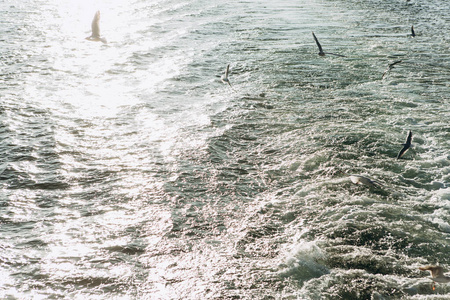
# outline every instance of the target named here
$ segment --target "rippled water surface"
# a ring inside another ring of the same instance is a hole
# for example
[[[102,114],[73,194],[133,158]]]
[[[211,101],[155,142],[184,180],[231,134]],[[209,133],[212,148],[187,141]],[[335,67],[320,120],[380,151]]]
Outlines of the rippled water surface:
[[[87,1],[26,0],[0,2],[0,299],[445,299],[450,298],[450,284],[438,284],[433,292],[429,275],[417,267],[437,263],[450,273],[450,37],[450,2],[437,0],[385,1],[378,0],[246,1],[187,0]],[[95,11],[101,10],[101,33],[109,43],[86,41]],[[382,184],[376,187],[353,185],[348,174],[364,175]],[[413,147],[399,160],[395,159],[410,129],[413,135]],[[325,50],[346,56],[320,55],[310,32],[314,31]],[[229,63],[232,88],[219,81]],[[389,64],[401,60],[396,66],[382,77]],[[417,36],[409,36],[412,24]]]

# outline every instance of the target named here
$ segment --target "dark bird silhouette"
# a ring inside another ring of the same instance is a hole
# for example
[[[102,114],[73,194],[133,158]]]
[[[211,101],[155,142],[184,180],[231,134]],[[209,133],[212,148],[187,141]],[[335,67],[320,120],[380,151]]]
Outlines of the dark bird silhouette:
[[[328,54],[337,56],[342,57],[346,57],[346,56],[338,54],[331,53],[327,52],[325,53],[322,48],[322,47],[314,33],[313,31],[312,34],[317,45],[319,49],[319,51],[318,55],[321,56],[325,56],[325,54]]]
[[[382,76],[382,79],[389,73],[391,69],[393,69],[395,65],[402,62],[402,60],[397,60],[399,61],[396,61],[388,65],[388,67],[385,71]]]
[[[414,29],[414,28],[415,27],[411,26],[411,32],[410,36],[413,37],[417,36],[416,35]]]
[[[400,151],[397,156],[397,159],[400,159],[404,154],[411,146],[412,137],[412,133],[410,130],[407,138],[406,143],[403,144],[402,143],[403,147]]]
[[[93,41],[100,41],[104,43],[107,43],[106,39],[101,37],[100,32],[100,28],[99,24],[100,18],[100,11],[97,11],[94,16],[93,20],[91,24],[91,28],[92,32],[91,31],[91,36],[87,37],[86,36],[86,40]]]

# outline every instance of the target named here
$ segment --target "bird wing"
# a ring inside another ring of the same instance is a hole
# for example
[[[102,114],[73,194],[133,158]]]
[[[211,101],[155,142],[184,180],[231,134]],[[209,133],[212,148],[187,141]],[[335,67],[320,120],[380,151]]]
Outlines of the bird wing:
[[[431,274],[433,278],[443,277],[444,275],[443,268],[439,266],[434,267],[431,271]]]
[[[92,37],[100,37],[100,29],[99,25],[100,15],[100,11],[97,11],[94,16],[91,26],[92,30]]]
[[[385,71],[382,76],[382,80],[384,78],[387,73],[389,73],[389,72],[394,66],[395,65],[402,62],[402,60],[398,60],[400,61],[396,61],[388,65],[387,69]]]
[[[402,148],[398,154],[397,159],[400,159],[409,148],[409,147],[410,146],[405,144],[403,148]]]
[[[406,143],[406,144],[410,145],[412,140],[412,133],[410,130],[407,138]]]
[[[419,267],[420,270],[425,271],[430,271],[432,278],[441,278],[445,277],[444,275],[443,268],[440,266],[426,266],[424,267]]]
[[[411,26],[411,35],[414,36],[415,36],[415,34],[413,26]]]
[[[402,60],[398,60],[400,61],[396,61],[390,64],[389,67],[392,68],[393,68],[393,66],[397,64],[402,62]]]
[[[319,49],[319,52],[323,52],[323,50],[320,43],[319,42],[317,38],[314,33],[313,31],[312,34]]]
[[[230,66],[228,63],[225,73],[225,78],[228,78],[229,70],[229,66]]]
[[[351,181],[356,184],[362,184],[370,186],[382,185],[380,183],[376,181],[366,177],[359,175],[351,175],[349,176]]]
[[[347,56],[333,53],[326,52],[326,54],[332,55],[340,57],[345,57]]]

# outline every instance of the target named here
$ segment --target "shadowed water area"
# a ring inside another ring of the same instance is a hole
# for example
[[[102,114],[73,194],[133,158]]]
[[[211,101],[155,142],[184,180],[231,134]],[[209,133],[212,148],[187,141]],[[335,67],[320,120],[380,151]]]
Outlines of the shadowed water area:
[[[444,299],[450,296],[450,284],[438,284],[432,290],[430,275],[417,267],[437,263],[450,273],[450,37],[450,2],[434,0],[389,1],[369,0],[256,1],[174,0],[44,1],[0,2],[0,299]],[[95,11],[101,10],[100,29],[108,43],[87,41]],[[380,183],[376,186],[354,185],[348,174],[363,175]],[[411,129],[412,146],[401,159],[395,159]],[[311,33],[316,35],[324,51],[346,56],[321,56]],[[220,79],[229,63],[231,88]],[[381,78],[390,63],[399,62]],[[409,36],[413,24],[416,36]]]

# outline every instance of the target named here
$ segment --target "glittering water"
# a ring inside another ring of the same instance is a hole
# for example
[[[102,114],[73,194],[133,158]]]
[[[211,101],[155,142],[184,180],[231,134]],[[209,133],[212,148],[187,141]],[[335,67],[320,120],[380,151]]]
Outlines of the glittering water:
[[[450,272],[450,127],[449,123],[450,67],[450,3],[436,0],[386,1],[371,0],[255,1],[175,0],[43,1],[0,2],[0,299],[15,299],[417,299],[450,297],[450,285],[438,284],[433,292],[429,275],[417,269],[424,264],[439,264]],[[109,44],[86,41],[95,11],[101,10],[101,32]],[[354,186],[346,174],[364,175],[380,182],[382,187]],[[413,133],[413,146],[400,161],[395,159],[410,129]],[[326,52],[339,53],[347,57],[320,56],[310,32],[314,31]],[[233,89],[219,81],[227,64],[231,64],[230,79]],[[401,61],[381,79],[389,63]],[[409,37],[411,24],[418,36]]]

